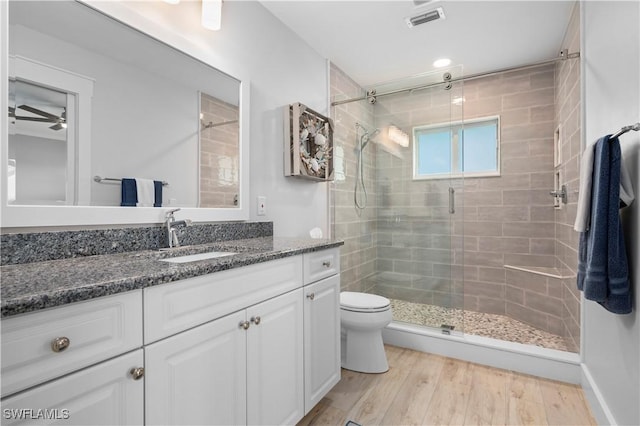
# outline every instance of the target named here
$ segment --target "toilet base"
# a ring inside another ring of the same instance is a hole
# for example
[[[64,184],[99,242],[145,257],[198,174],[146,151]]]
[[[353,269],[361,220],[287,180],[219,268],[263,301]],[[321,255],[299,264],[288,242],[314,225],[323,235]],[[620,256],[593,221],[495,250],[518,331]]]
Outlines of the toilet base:
[[[389,367],[382,339],[381,330],[377,329],[372,331],[354,330],[345,330],[343,327],[341,331],[342,343],[342,351],[341,364],[344,369],[365,373],[383,373],[389,370]]]

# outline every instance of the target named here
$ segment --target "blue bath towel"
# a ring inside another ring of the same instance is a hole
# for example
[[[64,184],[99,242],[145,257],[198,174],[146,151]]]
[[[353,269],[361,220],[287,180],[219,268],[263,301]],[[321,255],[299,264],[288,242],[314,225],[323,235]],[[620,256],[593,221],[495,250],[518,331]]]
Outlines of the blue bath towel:
[[[123,178],[121,185],[121,206],[127,206],[136,207],[138,202],[137,187],[135,178]],[[154,207],[162,207],[163,192],[163,185],[161,181],[154,180]]]
[[[618,314],[627,314],[632,310],[628,267],[622,225],[619,217],[621,152],[618,138],[611,139],[608,135],[599,139],[595,147],[591,204],[591,226],[587,231],[580,234],[577,284],[579,289],[583,291],[586,299],[596,301],[609,311]]]
[[[162,201],[163,197],[162,193],[163,187],[163,183],[160,181],[154,180],[154,184],[155,198],[154,207],[162,207]]]

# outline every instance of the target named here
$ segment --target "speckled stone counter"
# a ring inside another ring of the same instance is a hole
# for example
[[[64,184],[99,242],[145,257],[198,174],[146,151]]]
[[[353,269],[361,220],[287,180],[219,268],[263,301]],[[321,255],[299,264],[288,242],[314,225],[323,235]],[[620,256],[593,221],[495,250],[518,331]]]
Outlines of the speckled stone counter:
[[[0,266],[0,281],[1,317],[5,317],[142,288],[295,255],[341,246],[343,241],[320,239],[299,239],[263,237],[188,246],[164,251],[153,250],[101,255]],[[159,261],[165,258],[210,251],[230,251],[238,254],[217,258],[179,264]]]

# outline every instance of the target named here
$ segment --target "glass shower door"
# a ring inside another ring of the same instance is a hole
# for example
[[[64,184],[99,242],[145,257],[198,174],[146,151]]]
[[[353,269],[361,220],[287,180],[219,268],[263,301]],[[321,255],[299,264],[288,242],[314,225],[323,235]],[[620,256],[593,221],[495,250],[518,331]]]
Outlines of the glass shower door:
[[[462,199],[463,179],[458,164],[462,162],[462,140],[457,131],[462,122],[462,82],[452,83],[450,88],[440,85],[378,98],[374,108],[375,125],[387,139],[379,138],[377,145],[376,174],[378,199],[377,208],[377,256],[376,285],[372,292],[391,298],[395,321],[437,328],[446,333],[461,331],[463,327],[462,316],[463,300],[463,231],[462,227],[463,207]],[[398,129],[407,136],[407,146],[396,146],[385,129]],[[443,71],[420,77],[421,82],[413,81],[404,83],[428,85],[442,80]],[[461,75],[462,70],[457,68],[447,71],[456,76]],[[386,91],[383,86],[378,93]]]

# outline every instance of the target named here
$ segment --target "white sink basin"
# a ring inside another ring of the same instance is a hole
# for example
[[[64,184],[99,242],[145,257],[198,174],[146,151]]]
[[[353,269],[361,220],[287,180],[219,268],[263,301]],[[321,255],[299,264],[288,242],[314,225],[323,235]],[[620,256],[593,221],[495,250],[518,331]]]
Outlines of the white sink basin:
[[[204,253],[181,256],[175,257],[170,258],[160,259],[160,261],[171,263],[186,263],[190,262],[223,257],[233,255],[237,253],[231,252],[219,252],[215,251],[213,252],[208,252]]]

